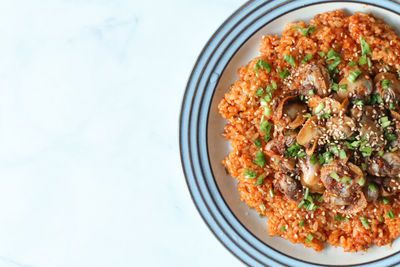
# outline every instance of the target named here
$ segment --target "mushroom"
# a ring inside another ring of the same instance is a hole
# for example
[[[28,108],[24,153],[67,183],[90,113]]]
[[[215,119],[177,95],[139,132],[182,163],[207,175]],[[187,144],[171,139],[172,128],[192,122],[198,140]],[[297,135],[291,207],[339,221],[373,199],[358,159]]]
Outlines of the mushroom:
[[[307,112],[307,106],[304,104],[298,101],[296,96],[287,96],[280,101],[275,119],[275,122],[285,127],[287,126],[290,129],[295,129],[303,124],[306,119],[303,115]]]
[[[370,95],[372,94],[373,90],[373,84],[371,79],[367,74],[363,73],[361,73],[358,78],[355,82],[351,82],[349,81],[347,76],[342,79],[339,83],[337,94],[339,98],[339,99],[343,100],[347,97],[351,99],[365,99]]]
[[[315,116],[308,118],[308,119],[302,128],[299,132],[296,138],[297,141],[300,145],[304,146],[310,143],[315,140],[319,136],[318,125],[318,121],[316,116]]]
[[[293,200],[297,201],[302,197],[303,193],[303,189],[299,181],[293,178],[289,175],[282,172],[278,172],[275,174],[274,185],[279,191],[280,191],[287,197]]]
[[[347,116],[337,117],[339,116],[334,116],[329,119],[326,124],[327,130],[328,130],[328,134],[332,136],[335,140],[339,140],[348,139],[354,132],[356,125],[353,119]]]
[[[374,79],[375,87],[376,92],[380,94],[384,102],[388,104],[390,103],[397,104],[400,99],[400,82],[397,78],[395,74],[386,72],[382,72],[382,73],[377,74]]]
[[[314,164],[311,163],[309,158],[307,156],[307,159],[303,159],[299,161],[299,164],[302,171],[300,178],[301,184],[306,187],[310,188],[311,192],[322,193],[324,192],[324,187],[321,182],[319,176],[321,165],[317,162]]]

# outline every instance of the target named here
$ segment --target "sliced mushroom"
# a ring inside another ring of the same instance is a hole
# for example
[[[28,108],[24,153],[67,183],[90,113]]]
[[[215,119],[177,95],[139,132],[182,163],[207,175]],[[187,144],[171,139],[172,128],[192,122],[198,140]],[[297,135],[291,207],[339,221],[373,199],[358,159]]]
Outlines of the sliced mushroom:
[[[297,201],[302,197],[303,193],[303,189],[299,181],[293,178],[289,175],[282,172],[277,172],[275,175],[274,184],[275,188],[276,188],[281,191],[284,195],[293,200]]]
[[[324,192],[324,186],[323,186],[319,176],[320,172],[321,165],[317,162],[313,165],[310,161],[309,158],[298,161],[302,172],[300,178],[300,180],[303,186],[310,188],[311,192],[322,193]]]
[[[397,104],[400,99],[400,82],[397,78],[395,74],[391,73],[384,72],[377,74],[374,79],[376,92],[380,94],[382,98],[385,103],[392,103]],[[384,84],[384,86],[381,85]]]
[[[299,102],[296,96],[287,96],[280,101],[275,119],[275,122],[285,127],[287,126],[290,129],[295,129],[303,124],[306,119],[303,115],[307,112],[307,107],[304,103]]]
[[[318,120],[316,116],[313,116],[308,119],[302,128],[299,132],[296,139],[299,144],[303,146],[305,146],[313,142],[317,139],[319,135],[318,124],[317,125]]]
[[[353,134],[356,126],[356,124],[353,119],[347,116],[343,116],[339,117],[337,116],[333,116],[335,117],[331,117],[327,122],[326,125],[328,132],[326,132],[336,140],[340,140],[347,139]]]
[[[330,77],[329,73],[323,65],[314,63],[309,64],[305,64],[300,66],[297,72],[302,79],[302,85],[305,90],[315,90],[316,94],[323,97],[328,95],[331,91],[330,82]]]
[[[342,79],[339,83],[337,95],[338,95],[339,99],[343,100],[347,97],[350,99],[365,99],[370,95],[372,94],[373,90],[373,84],[371,79],[368,74],[362,73],[355,82],[351,82],[349,81],[347,76]]]

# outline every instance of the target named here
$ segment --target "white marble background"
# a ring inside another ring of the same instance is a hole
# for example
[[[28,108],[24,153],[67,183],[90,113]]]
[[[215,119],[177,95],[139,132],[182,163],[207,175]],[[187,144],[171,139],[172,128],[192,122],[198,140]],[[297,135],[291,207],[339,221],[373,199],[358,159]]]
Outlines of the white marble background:
[[[0,4],[0,260],[0,266],[74,267],[107,266],[241,266],[240,262],[217,241],[200,218],[189,195],[180,164],[178,140],[178,115],[186,81],[200,50],[215,30],[244,1],[236,0],[173,0],[169,1],[111,0],[2,0]]]

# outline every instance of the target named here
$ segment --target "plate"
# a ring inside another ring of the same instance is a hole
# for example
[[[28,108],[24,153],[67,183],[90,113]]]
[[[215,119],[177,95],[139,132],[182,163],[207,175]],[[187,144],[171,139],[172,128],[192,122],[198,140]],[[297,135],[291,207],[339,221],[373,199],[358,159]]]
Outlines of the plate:
[[[227,174],[221,162],[230,151],[229,143],[221,135],[225,122],[218,112],[217,105],[229,88],[238,78],[237,69],[259,55],[258,51],[262,35],[281,33],[286,23],[300,20],[307,21],[317,14],[341,8],[348,14],[360,11],[382,18],[400,34],[400,5],[392,1],[308,1],[250,1],[243,5],[223,23],[210,39],[199,56],[188,81],[182,104],[180,118],[180,137],[181,159],[188,186],[194,202],[200,214],[210,229],[226,248],[246,264],[253,266],[263,265],[276,266],[387,266],[400,263],[400,240],[395,240],[391,246],[378,247],[373,245],[367,252],[347,253],[341,248],[328,247],[319,253],[300,244],[294,244],[284,238],[269,236],[265,218],[260,217],[244,203],[240,201],[236,180]]]

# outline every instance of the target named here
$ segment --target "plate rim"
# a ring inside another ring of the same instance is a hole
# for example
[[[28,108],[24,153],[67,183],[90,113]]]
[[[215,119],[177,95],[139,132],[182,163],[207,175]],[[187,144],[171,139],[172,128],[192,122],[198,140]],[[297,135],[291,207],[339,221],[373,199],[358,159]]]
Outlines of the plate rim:
[[[400,12],[385,6],[385,3],[389,5],[391,4],[395,7],[400,8],[399,2],[392,0],[384,0],[377,3],[370,0],[365,1],[357,0],[344,1],[326,0],[320,0],[314,1],[310,0],[280,1],[268,1],[264,0],[252,1],[250,0],[243,4],[230,15],[217,29],[208,40],[201,51],[194,64],[188,79],[186,85],[182,100],[179,117],[179,138],[181,165],[185,176],[185,180],[193,202],[201,217],[209,229],[225,248],[233,254],[237,259],[246,264],[250,264],[252,258],[256,264],[265,264],[246,251],[231,238],[224,228],[220,225],[218,230],[223,231],[231,242],[245,255],[239,256],[240,253],[234,251],[216,232],[205,216],[213,216],[212,212],[208,206],[203,196],[201,198],[210,214],[204,214],[204,211],[196,200],[195,193],[191,185],[189,180],[198,180],[194,170],[190,140],[190,131],[185,131],[184,124],[185,107],[187,100],[188,93],[193,81],[199,82],[199,78],[193,80],[195,74],[200,71],[202,76],[204,71],[209,64],[208,60],[205,64],[199,64],[204,58],[206,50],[211,49],[213,53],[207,59],[211,58],[223,40],[219,40],[219,45],[210,46],[217,36],[234,19],[238,16],[243,15],[243,17],[234,25],[230,29],[225,35],[230,35],[237,25],[262,6],[272,4],[266,12],[269,12],[278,8],[287,6],[288,10],[284,10],[265,23],[261,25],[254,31],[242,42],[229,59],[224,66],[223,71],[239,48],[256,32],[261,28],[287,13],[309,6],[335,2],[364,4],[381,8],[400,16]],[[273,258],[269,255],[259,251],[264,256],[270,260],[269,264],[288,264],[284,258],[289,258],[302,265],[304,264],[316,266],[322,266],[318,263],[310,262],[291,256],[271,247],[252,233],[245,225],[243,225],[229,207],[222,195],[218,186],[216,186],[219,195],[229,211],[247,232],[246,234],[250,235],[264,245],[273,250],[280,255],[283,262]],[[381,264],[392,258],[400,253],[400,250],[384,257],[354,265],[323,265],[326,266],[361,266]],[[209,164],[208,135],[208,120],[211,106],[211,100],[207,109],[206,120],[206,149],[207,161]],[[197,90],[198,85],[197,83],[189,108],[190,118]],[[189,148],[189,154],[190,170],[183,151],[185,147]],[[216,78],[215,86],[212,89],[210,101],[213,97],[220,77]],[[197,127],[199,126],[200,108],[197,114]],[[214,183],[215,181],[214,174],[210,165],[209,165]],[[218,211],[229,224],[229,222],[218,208]],[[187,143],[183,137],[184,131],[187,135]],[[201,103],[204,100],[205,88],[201,98]],[[188,130],[190,129],[190,120],[187,120]],[[396,262],[390,262],[390,264],[396,264],[400,262],[399,258]],[[200,152],[197,150],[197,157],[201,157]],[[250,13],[246,9],[254,7]],[[231,45],[236,39],[234,37],[229,45]],[[242,27],[249,27],[251,24]],[[212,69],[215,69],[217,62]],[[211,72],[210,76],[215,73]],[[256,250],[259,248],[252,247]],[[196,181],[197,188],[199,186]],[[208,82],[204,87],[207,87]],[[191,176],[190,172],[194,173]],[[300,5],[293,5],[296,3]]]

